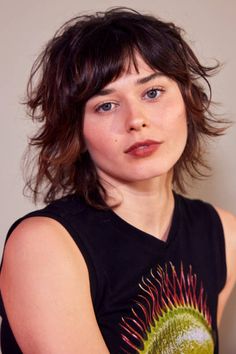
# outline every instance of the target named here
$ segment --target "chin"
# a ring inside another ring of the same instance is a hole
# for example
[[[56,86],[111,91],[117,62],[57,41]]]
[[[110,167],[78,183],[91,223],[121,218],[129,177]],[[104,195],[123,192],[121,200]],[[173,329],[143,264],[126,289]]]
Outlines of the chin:
[[[141,170],[135,171],[132,175],[133,179],[138,181],[139,180],[145,180],[162,177],[168,176],[172,171],[173,169],[173,165],[167,166],[166,165],[162,167],[162,166],[159,165],[158,168],[155,168],[155,166],[148,170],[148,168],[143,168],[143,170],[139,171]]]
[[[160,181],[160,179],[168,179],[171,175],[172,177],[172,170],[167,170],[169,171],[159,171],[155,173],[145,173],[135,174],[131,176],[133,177],[128,177],[122,180],[125,182],[138,184],[136,183],[146,183],[151,182]]]

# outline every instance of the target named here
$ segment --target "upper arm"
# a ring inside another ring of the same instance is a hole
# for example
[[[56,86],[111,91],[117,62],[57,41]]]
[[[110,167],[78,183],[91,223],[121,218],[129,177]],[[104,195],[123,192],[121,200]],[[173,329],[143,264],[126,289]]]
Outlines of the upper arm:
[[[33,217],[22,222],[13,232],[6,245],[1,275],[1,290],[4,304],[10,324],[16,339],[23,352],[26,354],[34,352],[36,354],[45,353],[65,353],[69,354],[83,352],[88,354],[97,353],[106,354],[108,352],[96,321],[91,298],[88,270],[83,257],[72,239],[64,228],[57,221],[44,217]]]
[[[223,226],[224,232],[226,252],[227,277],[225,286],[221,292],[219,296],[218,305],[218,320],[219,322],[225,305],[236,282],[236,217],[230,213],[221,209],[217,208]]]

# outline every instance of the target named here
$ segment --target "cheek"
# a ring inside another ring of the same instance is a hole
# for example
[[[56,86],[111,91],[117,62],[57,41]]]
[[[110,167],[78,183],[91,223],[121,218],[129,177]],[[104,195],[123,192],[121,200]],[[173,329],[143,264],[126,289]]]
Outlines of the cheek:
[[[174,123],[173,122],[173,127],[175,127],[175,129],[174,130],[179,132],[180,135],[187,135],[187,119],[185,109],[183,109],[176,115],[176,119]]]
[[[188,134],[187,121],[185,106],[181,106],[177,107],[174,113],[172,111],[172,115],[169,116],[169,121],[166,127],[166,134],[168,135],[170,144],[171,144],[171,148],[179,154],[181,155],[186,145],[187,139]]]
[[[90,119],[90,117],[85,117],[83,131],[83,136],[86,148],[90,151],[91,155],[97,152],[105,153],[109,154],[109,151],[116,149],[120,141],[119,136],[117,136],[117,132],[115,131],[111,120],[97,121],[99,120]]]
[[[108,157],[108,156],[112,151],[112,147],[117,148],[115,147],[116,143],[116,139],[112,139],[112,138],[104,129],[100,129],[97,127],[89,127],[89,125],[85,125],[84,130],[84,140],[86,148],[94,160],[100,159],[103,156]]]
[[[165,113],[167,118],[165,127],[168,132],[172,134],[181,135],[186,135],[187,133],[187,119],[185,107],[183,104],[173,106],[173,103],[171,108],[171,105],[169,110]]]
[[[96,126],[96,124],[91,124],[90,122],[86,122],[86,119],[84,123],[83,133],[84,141],[87,148],[87,149],[94,148],[99,145],[99,141],[101,144],[103,140],[103,135],[101,131]]]

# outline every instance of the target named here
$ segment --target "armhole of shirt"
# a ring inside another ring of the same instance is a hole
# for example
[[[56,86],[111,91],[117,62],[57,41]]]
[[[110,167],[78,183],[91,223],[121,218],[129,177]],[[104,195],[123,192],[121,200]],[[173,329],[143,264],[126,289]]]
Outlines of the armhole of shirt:
[[[0,267],[1,271],[3,261],[5,248],[8,240],[15,229],[22,221],[31,217],[37,217],[35,216],[43,217],[47,217],[52,219],[60,223],[65,229],[69,234],[75,243],[75,244],[79,249],[85,261],[86,265],[88,269],[91,296],[94,307],[95,307],[96,296],[97,292],[98,282],[96,271],[96,269],[83,241],[82,240],[79,235],[79,232],[74,230],[73,226],[70,223],[65,217],[55,213],[42,210],[43,211],[38,211],[32,212],[15,221],[8,231],[4,245]]]
[[[224,287],[226,283],[227,275],[226,251],[225,240],[223,225],[220,217],[217,211],[214,207],[215,206],[209,205],[211,206],[210,211],[215,227],[216,232],[215,232],[213,236],[218,238],[215,241],[214,250],[215,262],[216,266],[217,274],[218,293],[222,292],[221,291]]]

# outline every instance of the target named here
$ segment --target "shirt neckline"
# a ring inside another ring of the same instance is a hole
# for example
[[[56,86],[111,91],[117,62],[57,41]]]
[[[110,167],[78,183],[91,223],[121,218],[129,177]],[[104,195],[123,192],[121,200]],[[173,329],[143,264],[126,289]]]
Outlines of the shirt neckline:
[[[134,237],[145,244],[146,243],[155,245],[159,243],[160,247],[167,248],[173,241],[175,237],[178,228],[179,218],[179,195],[173,191],[174,199],[174,208],[172,216],[171,224],[169,230],[168,236],[166,240],[162,240],[158,238],[151,234],[145,232],[145,231],[141,230],[129,223],[118,215],[111,209],[108,212],[109,220],[113,227],[122,233],[131,237]]]

